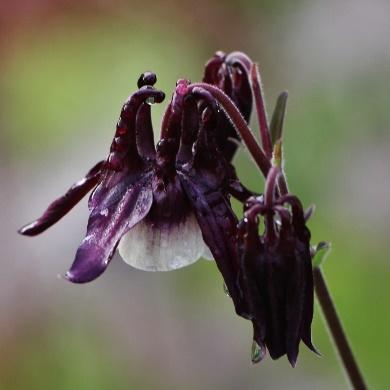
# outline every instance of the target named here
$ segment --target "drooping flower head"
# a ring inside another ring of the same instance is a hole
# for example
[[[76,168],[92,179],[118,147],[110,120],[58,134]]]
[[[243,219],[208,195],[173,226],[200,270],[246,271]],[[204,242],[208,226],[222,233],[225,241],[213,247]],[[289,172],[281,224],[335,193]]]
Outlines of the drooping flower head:
[[[277,177],[280,173],[280,168],[273,167],[268,174],[264,196],[255,198],[250,198],[247,203],[244,219],[240,222],[238,232],[238,249],[240,261],[240,274],[239,278],[249,310],[254,330],[254,341],[260,350],[255,360],[260,360],[264,357],[266,348],[274,360],[286,354],[290,362],[294,366],[297,359],[299,344],[301,339],[311,350],[315,351],[311,339],[311,325],[313,314],[313,278],[310,245],[310,232],[306,226],[305,215],[300,201],[296,196],[289,194],[282,196],[276,196],[278,192],[276,181]],[[262,219],[264,223],[264,232],[259,235],[259,224]]]
[[[83,179],[74,184],[65,195],[54,201],[40,218],[19,230],[21,234],[33,236],[42,232],[54,224],[76,205],[92,189],[88,204],[90,212],[86,234],[65,277],[76,284],[94,280],[105,271],[117,248],[124,261],[137,268],[149,271],[168,271],[188,265],[203,257],[214,258],[238,315],[253,322],[254,338],[259,352],[255,360],[261,360],[267,348],[273,359],[287,354],[291,363],[295,365],[300,339],[313,349],[310,333],[313,310],[313,285],[309,242],[311,238],[299,199],[287,193],[287,186],[279,168],[272,167],[272,141],[281,142],[280,126],[284,113],[279,113],[271,124],[275,131],[268,126],[257,67],[244,53],[236,52],[227,55],[218,51],[206,65],[203,83],[192,83],[184,79],[178,81],[162,120],[160,139],[155,145],[151,117],[151,105],[162,102],[165,97],[163,92],[155,88],[156,74],[149,72],[142,73],[138,81],[138,90],[128,98],[122,108],[108,157],[94,166]],[[238,143],[244,142],[263,175],[267,177],[265,195],[255,197],[238,179],[232,162]],[[257,142],[248,125],[253,102],[255,106],[259,122],[262,147]],[[245,218],[239,222],[230,205],[231,195],[246,205]],[[264,233],[259,235],[258,226],[260,218],[264,219],[265,227]]]
[[[252,194],[241,185],[230,162],[232,152],[226,159],[220,144],[227,145],[229,141],[220,135],[221,123],[226,123],[227,119],[214,97],[204,89],[194,86],[187,80],[178,80],[170,103],[163,117],[160,140],[155,147],[150,111],[152,103],[161,103],[166,95],[154,87],[157,78],[153,73],[145,72],[138,81],[139,90],[129,97],[123,106],[107,159],[99,163],[81,180],[72,186],[65,195],[54,201],[40,218],[22,228],[19,233],[32,236],[41,233],[61,218],[85,195],[94,188],[88,203],[91,212],[85,237],[78,249],[72,265],[65,277],[75,283],[89,282],[99,276],[107,267],[117,248],[125,261],[136,268],[152,271],[162,271],[176,269],[192,263],[201,257],[213,257],[216,262],[233,297],[238,312],[242,311],[242,302],[236,280],[238,265],[235,246],[237,219],[230,206],[230,194],[243,201]],[[239,96],[241,92],[234,86],[229,92]]]

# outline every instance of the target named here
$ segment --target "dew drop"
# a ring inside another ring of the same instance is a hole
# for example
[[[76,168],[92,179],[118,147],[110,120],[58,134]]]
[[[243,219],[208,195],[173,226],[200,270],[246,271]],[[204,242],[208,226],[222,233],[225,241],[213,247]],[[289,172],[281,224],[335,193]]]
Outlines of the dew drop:
[[[148,97],[145,101],[147,104],[152,105],[155,103],[155,98],[153,97]]]
[[[115,170],[120,170],[122,166],[122,161],[119,153],[114,151],[109,154],[108,162],[110,167]]]
[[[274,220],[276,225],[279,227],[283,226],[282,225],[281,218],[280,220],[280,215],[276,214],[275,215]]]
[[[108,209],[107,208],[100,211],[100,213],[101,215],[106,217],[107,215],[108,217]]]
[[[261,361],[264,355],[264,352],[262,348],[258,344],[254,339],[253,341],[251,351],[251,359],[253,364],[255,364]]]
[[[225,283],[223,283],[223,290],[226,295],[226,296],[231,297],[228,289]]]
[[[192,166],[192,164],[188,163],[186,163],[182,165],[182,170],[186,172],[190,171]]]

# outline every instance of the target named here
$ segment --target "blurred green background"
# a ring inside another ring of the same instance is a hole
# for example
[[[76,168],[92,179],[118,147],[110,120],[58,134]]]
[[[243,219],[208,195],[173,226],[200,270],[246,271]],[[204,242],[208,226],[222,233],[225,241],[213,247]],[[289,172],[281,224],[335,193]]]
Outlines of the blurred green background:
[[[57,225],[35,240],[17,236],[16,229],[33,218],[107,153],[122,103],[134,89],[140,72],[153,69],[158,75],[158,85],[169,97],[178,78],[201,79],[205,61],[217,50],[242,50],[259,62],[270,112],[279,91],[286,89],[290,92],[285,138],[286,168],[291,190],[301,196],[306,206],[314,202],[318,208],[310,224],[314,241],[331,240],[333,249],[323,268],[352,344],[372,389],[389,389],[390,269],[388,248],[390,179],[389,89],[390,63],[390,4],[387,0],[277,1],[182,1],[146,2],[91,0],[80,2],[40,0],[5,0],[0,3],[0,224],[2,248],[0,280],[0,389],[261,389],[347,389],[317,305],[312,336],[323,357],[317,357],[302,346],[297,368],[290,368],[285,358],[275,362],[268,358],[256,367],[250,364],[251,324],[235,316],[230,300],[223,294],[221,277],[213,263],[201,261],[188,268],[169,273],[147,273],[130,269],[117,255],[104,275],[91,284],[76,286],[56,277],[66,271],[84,234],[88,214],[85,200]],[[244,182],[259,191],[264,183],[243,149],[235,159]],[[156,132],[165,105],[153,107]]]

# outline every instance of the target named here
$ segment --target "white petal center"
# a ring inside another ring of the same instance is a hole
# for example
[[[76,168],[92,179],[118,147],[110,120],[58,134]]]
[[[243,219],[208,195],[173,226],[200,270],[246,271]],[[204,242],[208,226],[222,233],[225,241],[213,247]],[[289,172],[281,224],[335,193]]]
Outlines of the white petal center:
[[[123,236],[118,246],[119,252],[124,261],[135,268],[147,271],[168,271],[178,269],[196,262],[201,257],[212,259],[212,255],[203,240],[201,231],[194,215],[191,213],[182,223],[167,223],[157,227],[149,222],[141,221]]]

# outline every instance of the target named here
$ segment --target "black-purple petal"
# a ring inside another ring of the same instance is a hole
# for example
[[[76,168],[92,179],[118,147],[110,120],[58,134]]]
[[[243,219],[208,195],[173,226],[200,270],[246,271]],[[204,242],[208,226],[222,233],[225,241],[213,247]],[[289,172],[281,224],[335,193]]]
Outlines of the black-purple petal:
[[[202,233],[203,238],[210,250],[223,277],[230,295],[234,303],[237,314],[247,317],[247,311],[243,299],[243,295],[238,283],[238,259],[236,241],[236,230],[237,220],[226,198],[217,188],[209,187],[199,181],[199,177],[187,175],[179,172],[179,176],[183,187],[190,201]]]
[[[89,218],[86,236],[77,251],[75,259],[70,269],[66,274],[66,278],[75,283],[83,283],[91,281],[98,277],[106,268],[109,263],[122,236],[130,229],[147,215],[152,205],[153,197],[151,186],[151,173],[141,177],[136,181],[132,183],[126,183],[126,176],[121,183],[107,191],[104,199],[100,201],[98,206],[93,209]]]
[[[105,161],[100,161],[87,173],[85,177],[74,184],[71,187],[65,194],[51,203],[41,217],[21,228],[18,232],[21,234],[29,236],[34,236],[40,234],[58,221],[74,207],[92,188],[96,186],[102,173],[102,169],[104,166]]]

